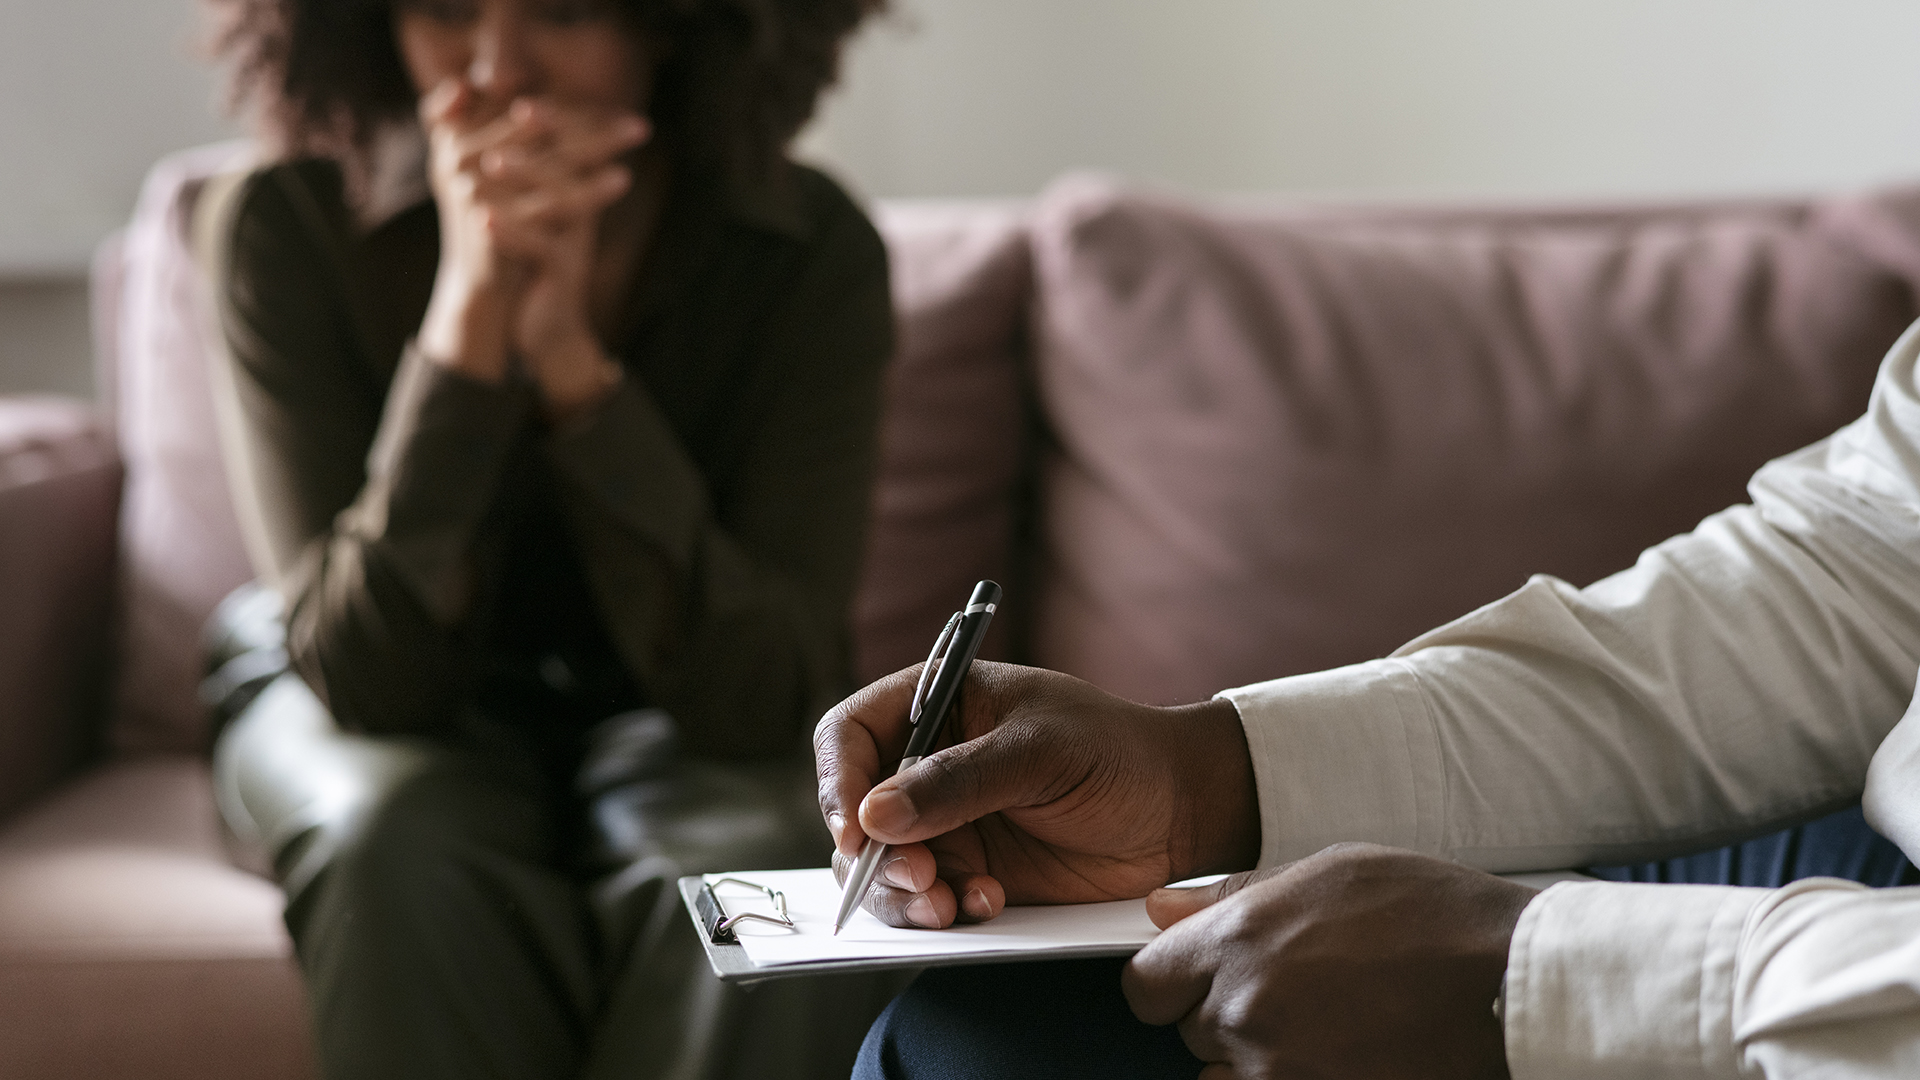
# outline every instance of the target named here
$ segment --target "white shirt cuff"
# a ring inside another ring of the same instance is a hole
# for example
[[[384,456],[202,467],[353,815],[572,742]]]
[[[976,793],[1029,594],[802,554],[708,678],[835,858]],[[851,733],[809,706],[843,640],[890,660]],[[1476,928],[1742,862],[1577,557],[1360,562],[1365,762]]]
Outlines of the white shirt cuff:
[[[1446,808],[1439,743],[1415,677],[1403,661],[1387,659],[1267,682],[1221,692],[1239,710],[1254,764],[1262,829],[1262,867],[1302,858],[1338,841],[1367,841],[1440,855]]]
[[[1750,912],[1771,894],[1767,890],[1711,886],[1562,883],[1543,892],[1524,909],[1510,946],[1505,1003],[1505,1037],[1510,1070],[1514,1080],[1551,1077],[1555,1080],[1738,1078],[1740,1074],[1733,1038],[1733,992],[1736,957]]]

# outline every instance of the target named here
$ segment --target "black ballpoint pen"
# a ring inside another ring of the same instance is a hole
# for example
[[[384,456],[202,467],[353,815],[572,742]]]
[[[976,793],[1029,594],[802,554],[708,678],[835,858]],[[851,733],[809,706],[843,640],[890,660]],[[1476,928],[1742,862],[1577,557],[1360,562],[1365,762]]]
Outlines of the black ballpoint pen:
[[[993,581],[979,581],[965,608],[951,616],[935,643],[917,684],[909,715],[912,730],[895,776],[915,765],[933,747],[976,655],[1001,597],[1001,587]],[[848,876],[833,931],[837,935],[870,886],[888,846],[868,838]]]

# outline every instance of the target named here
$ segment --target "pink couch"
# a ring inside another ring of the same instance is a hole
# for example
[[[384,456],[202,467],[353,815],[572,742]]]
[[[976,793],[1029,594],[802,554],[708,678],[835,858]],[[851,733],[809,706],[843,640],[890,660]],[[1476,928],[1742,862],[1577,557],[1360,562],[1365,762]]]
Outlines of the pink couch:
[[[894,256],[904,344],[893,370],[868,568],[854,615],[861,676],[917,662],[940,621],[978,576],[999,577],[1010,598],[990,653],[1061,668],[1143,701],[1190,700],[1231,684],[1365,658],[1546,571],[1584,582],[1627,564],[1641,547],[1734,500],[1759,462],[1827,433],[1860,411],[1879,354],[1920,310],[1920,189],[1819,200],[1584,208],[1324,208],[1186,201],[1069,179],[1029,204],[884,205],[878,216]],[[272,884],[233,865],[217,828],[197,696],[197,629],[217,599],[248,576],[214,442],[203,316],[184,231],[200,181],[238,152],[226,146],[169,158],[151,176],[134,222],[97,270],[111,414],[56,400],[0,402],[0,1077],[221,1079],[311,1076],[301,993]]]

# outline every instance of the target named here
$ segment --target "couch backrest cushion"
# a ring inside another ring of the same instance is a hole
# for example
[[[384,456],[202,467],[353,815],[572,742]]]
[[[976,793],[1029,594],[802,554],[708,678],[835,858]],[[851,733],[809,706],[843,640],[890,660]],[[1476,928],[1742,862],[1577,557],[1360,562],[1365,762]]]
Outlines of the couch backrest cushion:
[[[107,653],[110,597],[121,470],[110,431],[93,408],[68,399],[0,398],[0,818],[62,778],[93,747],[103,695],[98,692]]]
[[[888,377],[871,527],[853,618],[856,676],[862,683],[922,660],[945,619],[984,577],[1005,581],[1012,569],[1011,552],[1030,454],[1024,346],[1031,271],[1023,208],[1016,205],[899,203],[880,206],[875,219],[889,246],[900,343]],[[982,655],[1002,658],[1023,598],[1014,598],[1006,617],[997,620]]]
[[[252,577],[231,502],[217,439],[208,367],[210,322],[186,234],[194,199],[205,179],[239,165],[249,151],[242,143],[199,148],[163,159],[150,171],[122,243],[117,328],[110,340],[118,352],[113,396],[127,475],[122,521],[119,614],[121,636],[111,743],[120,752],[199,749],[206,743],[205,712],[198,699],[202,625],[223,596]]]
[[[1920,189],[1834,200],[1536,212],[1302,211],[1188,204],[1083,180],[1062,183],[1040,201],[1033,224],[1038,303],[1035,366],[1053,442],[1041,467],[1045,581],[1033,632],[1033,659],[1145,702],[1193,701],[1225,687],[1382,655],[1414,635],[1546,572],[1584,583],[1629,565],[1638,550],[1743,497],[1744,480],[1763,461],[1825,435],[1861,411],[1880,355],[1920,309]]]

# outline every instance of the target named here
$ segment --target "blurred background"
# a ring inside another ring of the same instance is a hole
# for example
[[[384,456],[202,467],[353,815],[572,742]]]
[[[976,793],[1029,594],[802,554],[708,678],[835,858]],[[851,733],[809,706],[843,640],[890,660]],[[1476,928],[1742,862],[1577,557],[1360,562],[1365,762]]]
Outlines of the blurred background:
[[[1896,0],[897,0],[895,13],[866,31],[849,56],[844,79],[800,144],[867,198],[1030,196],[1063,171],[1092,168],[1198,193],[1289,193],[1316,199],[1540,199],[1805,192],[1920,177],[1920,3]],[[94,246],[129,215],[143,170],[162,153],[235,134],[222,112],[219,79],[206,63],[198,0],[0,0],[0,392],[92,393],[85,271]]]

